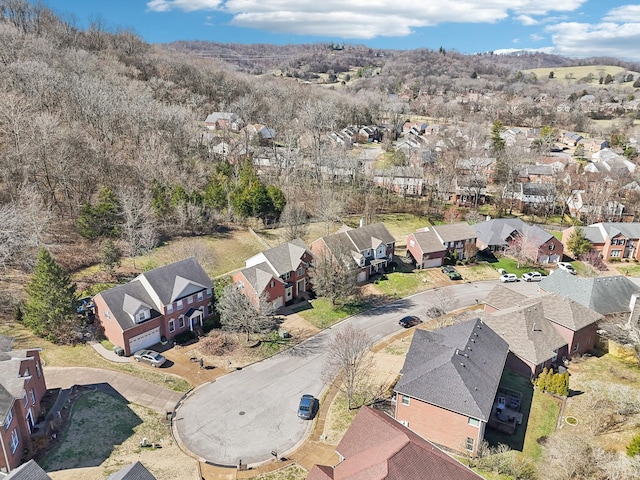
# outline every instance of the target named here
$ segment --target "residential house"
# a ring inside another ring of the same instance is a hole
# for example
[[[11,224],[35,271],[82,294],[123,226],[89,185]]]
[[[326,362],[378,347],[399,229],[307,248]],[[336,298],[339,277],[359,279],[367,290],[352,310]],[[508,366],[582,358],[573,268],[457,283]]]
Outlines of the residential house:
[[[597,252],[606,262],[612,259],[629,259],[640,260],[640,223],[616,222],[618,223],[598,223],[583,227],[580,227],[592,245],[592,250]],[[577,227],[570,227],[562,231],[562,242],[566,245]]]
[[[553,366],[557,360],[567,356],[568,350],[568,343],[545,316],[542,302],[526,306],[512,306],[483,317],[484,322],[503,339],[509,344],[509,353],[506,363],[510,369],[526,376],[536,377],[543,368]]]
[[[593,217],[610,222],[618,222],[628,217],[625,213],[625,205],[615,200],[609,200],[603,203],[597,199],[589,200],[589,194],[584,190],[573,190],[566,202],[571,216],[578,218],[585,216]]]
[[[545,164],[539,164],[535,165],[527,165],[520,169],[518,176],[521,183],[542,183],[551,184],[555,181],[554,177],[555,171],[553,165]]]
[[[573,146],[577,146],[578,144],[583,138],[582,136],[574,132],[566,132],[566,131],[562,133],[561,138],[561,142],[565,144],[566,145]]]
[[[30,460],[25,463],[5,474],[0,471],[0,480],[51,480],[51,478],[34,460]]]
[[[423,228],[417,231],[423,231],[432,230],[446,250],[448,255],[456,259],[463,260],[473,256],[476,252],[476,242],[477,240],[475,232],[466,222],[461,222],[457,223],[437,225]]]
[[[31,437],[41,411],[41,401],[46,391],[46,384],[40,356],[40,349],[33,349],[11,350],[12,341],[6,337],[2,337],[0,355],[0,418],[3,422],[0,426],[0,471],[11,472],[23,462],[23,452],[31,447]]]
[[[107,339],[117,346],[121,347],[127,356],[140,349],[146,348],[184,332],[198,330],[202,327],[203,319],[212,313],[213,283],[196,259],[192,257],[141,274],[130,282],[104,291],[94,297],[96,317]]]
[[[365,406],[357,414],[336,449],[340,457],[340,463],[333,467],[316,465],[309,472],[306,480],[390,480],[394,479],[411,480],[483,480],[480,476],[430,442],[426,440],[398,422],[384,412]]]
[[[275,130],[269,127],[262,124],[250,124],[245,127],[242,131],[248,138],[254,140],[260,145],[272,145],[275,139],[276,135]]]
[[[210,130],[229,130],[238,131],[242,127],[243,121],[236,114],[227,112],[214,112],[209,114],[205,120],[205,127]]]
[[[434,230],[427,228],[419,230],[407,236],[406,245],[407,251],[406,256],[412,259],[418,268],[427,268],[438,267],[444,264],[444,261],[447,251],[441,240],[437,235]]]
[[[530,209],[552,211],[556,205],[557,194],[555,185],[551,183],[517,183],[514,190],[511,195],[516,204],[516,208],[526,213]]]
[[[106,480],[158,480],[141,462],[137,461],[123,468],[107,477]]]
[[[310,247],[312,254],[316,257],[322,258],[326,255],[336,258],[346,256],[354,260],[357,267],[356,272],[356,283],[366,282],[373,274],[384,272],[389,263],[393,261],[395,245],[395,239],[386,228],[383,223],[376,223],[353,229],[345,226],[335,234],[323,237],[311,243]]]
[[[577,145],[583,147],[585,154],[591,154],[600,151],[609,147],[609,142],[606,140],[598,138],[583,138],[578,141]]]
[[[562,270],[557,269],[550,275],[544,278],[539,284],[539,291],[544,292],[555,293],[566,297],[607,317],[625,317],[630,314],[637,298],[640,293],[640,287],[623,275],[612,276],[590,277],[586,278],[572,275]]]
[[[485,428],[491,417],[494,402],[507,357],[509,345],[480,319],[475,319],[453,325],[436,331],[416,330],[414,335],[401,372],[402,376],[394,389],[396,396],[396,409],[395,418],[420,436],[439,445],[458,452],[474,456],[484,436]]]
[[[391,169],[383,171],[376,171],[374,175],[374,183],[377,185],[403,197],[412,196],[422,196],[424,188],[424,175],[421,168],[411,167],[392,167]]]
[[[525,247],[530,257],[540,263],[555,263],[563,258],[564,246],[557,238],[545,230],[535,225],[530,225],[517,218],[509,218],[507,219],[491,219],[471,226],[477,237],[477,246],[479,250],[488,249],[493,252],[507,250],[512,243],[519,237],[526,243]]]
[[[301,239],[296,239],[260,253],[246,260],[246,268],[233,275],[233,280],[252,301],[257,306],[260,295],[264,294],[276,309],[301,297],[307,292],[309,283],[308,268],[312,260],[312,254]]]

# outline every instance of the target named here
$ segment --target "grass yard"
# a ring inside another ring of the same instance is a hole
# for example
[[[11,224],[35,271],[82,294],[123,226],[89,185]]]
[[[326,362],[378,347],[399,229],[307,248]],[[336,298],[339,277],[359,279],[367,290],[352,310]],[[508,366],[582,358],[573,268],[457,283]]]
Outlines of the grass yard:
[[[365,302],[359,303],[347,303],[343,305],[332,305],[330,300],[326,298],[318,298],[312,301],[312,308],[300,311],[299,314],[306,320],[318,328],[321,329],[328,327],[350,316],[358,313],[370,307],[370,304]]]
[[[526,73],[532,73],[536,75],[538,79],[547,79],[551,82],[560,83],[573,83],[592,74],[593,81],[587,85],[593,86],[597,86],[610,89],[613,87],[621,88],[630,87],[633,82],[628,82],[621,84],[614,81],[608,85],[600,84],[599,81],[600,76],[609,74],[614,77],[619,73],[628,71],[622,67],[607,65],[590,65],[586,66],[578,66],[551,68],[538,68],[523,71]],[[549,80],[549,72],[554,71],[554,78]]]
[[[376,288],[388,297],[393,298],[399,298],[408,296],[412,294],[420,292],[433,287],[434,283],[434,275],[428,270],[417,270],[412,273],[393,272],[385,275],[380,279],[374,281]]]
[[[391,213],[387,214],[380,214],[376,216],[376,221],[384,223],[385,227],[396,238],[396,245],[404,246],[407,235],[414,232],[418,229],[430,225],[426,217],[419,216],[407,213]],[[346,217],[342,220],[348,225],[355,228],[359,226],[360,216]]]
[[[304,480],[308,473],[304,468],[297,464],[293,464],[286,467],[282,469],[267,473],[261,474],[254,478],[260,480]]]
[[[538,271],[544,275],[547,275],[549,272],[542,268],[535,267],[531,266],[527,266],[523,264],[518,268],[518,263],[514,258],[508,257],[503,257],[499,258],[497,263],[492,263],[491,266],[495,269],[502,268],[508,273],[513,273],[520,277],[524,273],[532,271]]]
[[[640,265],[634,262],[635,263],[612,263],[607,265],[620,272],[620,274],[629,276],[636,277],[640,276]]]

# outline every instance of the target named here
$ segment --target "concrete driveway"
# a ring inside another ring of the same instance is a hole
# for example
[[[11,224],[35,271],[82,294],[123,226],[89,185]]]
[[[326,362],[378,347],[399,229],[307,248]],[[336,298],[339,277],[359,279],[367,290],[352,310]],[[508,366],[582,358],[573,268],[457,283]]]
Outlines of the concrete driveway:
[[[220,378],[213,383],[203,385],[190,393],[177,409],[173,426],[175,435],[189,451],[203,460],[219,465],[234,466],[240,463],[254,465],[273,459],[272,452],[281,457],[293,450],[304,440],[312,422],[297,419],[297,409],[300,396],[306,393],[319,397],[325,387],[321,379],[327,343],[341,329],[350,323],[367,332],[377,341],[403,330],[397,323],[402,316],[415,314],[424,318],[426,309],[433,304],[433,298],[440,293],[430,290],[352,317],[320,333],[290,350]],[[492,281],[461,284],[437,289],[457,298],[457,307],[471,306],[484,299],[486,295],[498,282]],[[524,282],[519,282],[516,287],[525,286]]]

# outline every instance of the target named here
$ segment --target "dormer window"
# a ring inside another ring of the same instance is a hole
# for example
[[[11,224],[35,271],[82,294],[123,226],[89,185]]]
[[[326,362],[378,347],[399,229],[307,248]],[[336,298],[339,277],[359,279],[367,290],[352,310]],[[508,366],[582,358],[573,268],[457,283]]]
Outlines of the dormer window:
[[[146,311],[139,311],[137,314],[137,323],[141,323],[142,322],[147,318],[146,313]]]
[[[166,306],[166,313],[169,314],[173,313],[173,304],[171,304]]]
[[[178,300],[176,305],[176,309],[178,310],[182,310],[184,304],[183,300]]]

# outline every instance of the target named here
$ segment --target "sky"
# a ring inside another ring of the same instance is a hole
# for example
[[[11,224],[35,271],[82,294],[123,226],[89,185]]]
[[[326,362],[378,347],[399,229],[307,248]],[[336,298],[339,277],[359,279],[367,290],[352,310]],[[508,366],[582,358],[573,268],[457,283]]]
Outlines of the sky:
[[[43,0],[49,7],[66,18],[70,13],[75,17],[77,25],[84,28],[97,18],[110,29],[130,28],[149,43],[165,43],[180,40],[200,40],[228,43],[259,43],[280,44],[325,42],[329,43],[360,44],[379,49],[409,49],[422,48],[454,50],[462,53],[497,52],[515,49],[539,50],[569,57],[609,56],[632,61],[640,61],[640,2],[631,0],[300,0]]]

